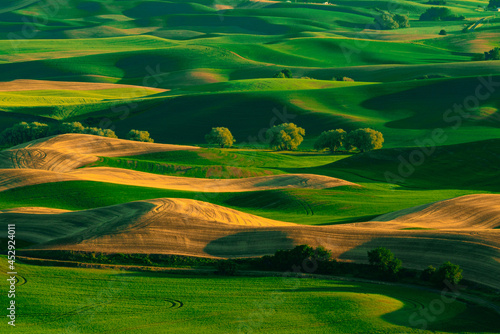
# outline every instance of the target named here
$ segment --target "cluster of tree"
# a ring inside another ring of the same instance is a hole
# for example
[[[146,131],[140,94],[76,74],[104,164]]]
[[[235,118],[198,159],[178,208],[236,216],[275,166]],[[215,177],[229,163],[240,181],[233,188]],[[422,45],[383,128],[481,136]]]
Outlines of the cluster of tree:
[[[424,281],[432,282],[434,284],[439,287],[443,287],[447,285],[446,283],[457,285],[463,278],[462,274],[463,270],[459,266],[448,261],[444,263],[437,269],[431,265],[426,268],[421,274],[420,278]]]
[[[398,278],[398,274],[402,268],[402,261],[394,256],[394,255],[388,248],[380,247],[367,252],[370,265],[374,268],[375,271],[381,278],[394,280]],[[432,266],[427,267],[420,275],[421,281],[431,282],[437,286],[442,287],[448,284],[457,285],[463,278],[462,274],[463,270],[459,266],[448,261],[444,263],[437,269]]]
[[[266,135],[270,148],[277,150],[295,150],[302,143],[305,130],[292,123],[283,123],[267,130]],[[211,132],[206,135],[205,138],[208,143],[218,145],[222,148],[231,147],[235,141],[235,140],[229,129],[224,127],[212,128]]]
[[[500,60],[500,49],[499,47],[495,47],[489,51],[485,52],[477,57],[476,56],[476,60]]]
[[[332,260],[332,256],[331,252],[320,246],[321,247],[314,248],[308,245],[299,245],[290,250],[278,250],[274,255],[262,257],[261,262],[262,266],[269,269],[283,271],[290,270],[295,267],[308,267],[307,262],[315,262],[317,267],[318,262],[327,262]]]
[[[274,255],[267,255],[260,258],[228,260],[222,260],[216,264],[216,274],[231,276],[236,274],[238,268],[242,265],[250,269],[280,271],[304,272],[331,275],[352,275],[363,278],[396,281],[400,281],[407,277],[411,278],[410,282],[420,281],[425,282],[431,282],[438,287],[449,285],[458,285],[462,279],[462,269],[457,265],[447,262],[443,263],[438,269],[430,266],[420,273],[402,268],[402,261],[396,257],[388,248],[380,247],[367,252],[369,265],[339,262],[332,257],[332,253],[323,247],[314,248],[308,245],[299,245],[289,250],[277,250]]]
[[[41,138],[48,136],[50,129],[48,125],[43,123],[35,122],[28,123],[26,122],[22,122],[4,130],[0,134],[0,144],[5,145],[15,145]]]
[[[383,13],[375,18],[375,22],[381,30],[390,30],[410,27],[409,17],[403,15],[388,13]]]
[[[53,125],[48,125],[43,123],[35,122],[28,123],[26,122],[22,122],[6,129],[0,133],[0,144],[5,145],[15,145],[52,135],[67,133],[82,133],[117,138],[116,134],[112,130],[93,127],[84,127],[80,122],[65,123]]]
[[[332,78],[333,81],[341,81],[350,82],[354,82],[355,80],[351,78],[343,76],[337,76]]]
[[[343,148],[348,151],[356,148],[362,152],[382,148],[384,140],[382,133],[373,129],[365,128],[359,128],[348,133],[342,129],[331,130],[322,132],[314,145],[314,149],[321,150],[328,149],[332,153],[337,151]]]
[[[439,35],[443,35],[441,36],[447,35],[447,34],[446,30],[442,29],[441,29],[439,33]]]
[[[150,133],[148,131],[144,131],[132,129],[129,132],[127,135],[127,139],[130,140],[134,141],[147,142],[153,143],[155,141],[150,137]]]
[[[443,7],[432,7],[428,9],[422,14],[421,15],[419,19],[421,21],[449,21],[464,20],[465,16],[461,15],[459,16],[454,14],[449,8]]]
[[[332,153],[342,148],[349,151],[355,148],[362,152],[381,148],[383,144],[384,140],[382,133],[373,129],[365,128],[359,128],[348,133],[342,129],[331,130],[323,132],[319,137],[314,145],[315,149],[320,150],[329,149]],[[305,130],[293,123],[285,123],[274,126],[266,131],[266,137],[270,148],[276,150],[295,150],[303,141],[305,134]],[[229,129],[224,127],[215,127],[204,137],[209,144],[219,145],[221,148],[230,147],[234,144],[235,140]]]
[[[94,127],[85,127],[79,122],[67,122],[49,125],[44,123],[34,122],[29,123],[25,122],[22,122],[4,130],[0,134],[0,145],[6,145],[10,146],[49,136],[70,133],[75,133],[88,134],[112,138],[118,138],[113,130]],[[128,135],[128,139],[140,141],[153,142],[147,131],[131,130]]]
[[[284,69],[276,73],[273,77],[274,78],[292,78],[292,72],[288,69]]]
[[[77,262],[136,265],[149,266],[216,266],[216,274],[230,276],[237,274],[238,269],[242,267],[257,270],[288,271],[293,272],[304,272],[331,275],[347,275],[371,279],[394,280],[401,280],[407,276],[410,270],[402,268],[402,262],[388,249],[381,247],[372,250],[368,252],[369,265],[343,262],[339,262],[334,259],[330,251],[320,246],[315,248],[308,245],[299,245],[289,250],[277,250],[274,255],[268,255],[257,258],[243,258],[231,260],[224,260],[184,256],[153,254],[110,254],[90,252],[68,251],[43,251],[43,258]],[[416,282],[412,279],[419,279],[424,282],[431,282],[439,287],[451,285],[458,285],[462,279],[462,270],[459,266],[446,261],[437,269],[432,266],[428,267],[420,273],[415,272],[410,282]],[[32,251],[27,250],[24,255],[40,257],[40,251]]]

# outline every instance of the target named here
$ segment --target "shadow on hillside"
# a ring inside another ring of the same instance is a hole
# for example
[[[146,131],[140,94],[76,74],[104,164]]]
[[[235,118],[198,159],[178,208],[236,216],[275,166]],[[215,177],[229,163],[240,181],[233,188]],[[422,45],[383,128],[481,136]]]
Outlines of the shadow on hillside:
[[[396,258],[401,259],[403,268],[418,269],[422,270],[430,265],[438,267],[445,262],[449,261],[460,266],[463,271],[463,279],[488,286],[494,289],[499,289],[500,285],[498,281],[500,274],[500,268],[496,260],[500,255],[500,253],[495,244],[489,243],[482,238],[480,234],[467,234],[459,231],[455,232],[443,232],[436,230],[401,230],[392,236],[374,238],[341,254],[337,259],[362,263],[368,263],[367,252],[379,247],[384,247],[392,251]]]
[[[495,117],[482,116],[480,112],[472,110],[465,113],[472,116],[460,118],[462,114],[455,110],[454,105],[462,106],[464,103],[464,97],[474,97],[474,92],[478,89],[480,82],[475,78],[461,78],[451,80],[429,80],[419,86],[408,85],[406,89],[393,93],[379,95],[362,102],[361,106],[364,108],[378,111],[386,113],[404,110],[411,112],[408,117],[388,122],[386,126],[390,128],[405,129],[433,129],[437,127],[445,127],[456,126],[458,123],[457,117],[466,125],[494,127],[498,127],[498,122],[495,122]],[[494,91],[488,101],[493,101],[500,96],[499,91]],[[418,99],[419,96],[425,96],[425,99]]]
[[[433,318],[429,317],[432,321],[427,320],[420,312],[425,309],[430,316],[430,303],[436,304],[436,300],[441,300],[440,294],[421,290],[426,288],[413,288],[386,285],[361,283],[349,283],[339,286],[338,282],[325,282],[323,287],[307,287],[295,289],[284,289],[283,292],[295,293],[300,292],[310,294],[313,298],[315,293],[323,296],[327,293],[351,293],[361,298],[366,297],[371,299],[371,295],[376,298],[379,295],[386,296],[402,302],[403,306],[395,311],[381,315],[380,318],[385,321],[392,324],[412,328],[425,329],[433,331],[441,331],[454,333],[463,332],[498,332],[498,328],[497,324],[498,314],[491,310],[486,308],[469,304],[464,312],[459,312],[450,318],[446,316],[455,309],[459,301],[455,301],[446,305],[441,318],[438,315]],[[335,312],[334,306],[344,304],[340,304],[333,302],[324,305],[331,305],[331,311]],[[351,301],[351,303],[358,304],[362,307],[364,303],[362,301]],[[376,301],[372,301],[375,306]],[[338,311],[345,312],[345,310],[339,310]],[[336,297],[332,295],[332,299]],[[362,309],[359,311],[367,311]]]
[[[498,282],[496,274],[500,274],[500,268],[495,260],[499,255],[499,251],[493,246],[489,246],[486,244],[480,244],[481,237],[473,234],[453,233],[440,232],[436,230],[408,231],[407,235],[399,233],[393,237],[382,237],[374,238],[343,253],[338,258],[344,260],[362,262],[366,263],[368,261],[367,252],[378,247],[384,247],[390,249],[396,257],[401,259],[403,263],[403,267],[414,268],[424,268],[430,265],[438,266],[446,261],[450,261],[459,265],[466,265],[475,271],[464,269],[464,279],[474,280],[474,276],[484,284],[493,283],[498,286]],[[471,262],[484,265],[484,269],[474,266]],[[488,267],[495,268],[493,273]]]
[[[226,236],[210,242],[204,249],[206,253],[213,256],[222,257],[235,258],[239,257],[258,256],[273,254],[278,250],[283,249],[292,249],[294,246],[294,239],[288,238],[287,233],[280,231],[250,231],[248,232],[242,232]]]
[[[19,219],[26,226],[29,222],[35,225],[50,226],[53,230],[52,235],[58,230],[58,238],[39,244],[45,247],[50,246],[71,245],[78,244],[86,240],[97,239],[118,234],[125,234],[130,231],[139,230],[145,227],[149,224],[149,220],[142,220],[142,217],[153,211],[157,205],[148,202],[138,201],[87,210],[70,212],[59,214],[45,215],[20,213],[4,214],[5,215],[10,215],[12,219]]]

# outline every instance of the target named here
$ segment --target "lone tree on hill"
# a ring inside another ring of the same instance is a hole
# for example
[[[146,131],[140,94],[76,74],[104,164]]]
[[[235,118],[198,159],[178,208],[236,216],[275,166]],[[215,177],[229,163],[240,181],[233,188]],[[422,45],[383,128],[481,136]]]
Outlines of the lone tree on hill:
[[[206,141],[210,144],[215,144],[220,145],[221,148],[230,147],[232,146],[235,141],[234,137],[228,129],[224,127],[215,127],[217,128],[212,128],[211,132],[205,136]]]
[[[388,277],[394,277],[398,273],[402,266],[402,262],[397,258],[394,255],[388,248],[380,247],[368,252],[368,257],[370,265],[374,266],[378,272]]]
[[[301,127],[297,127],[294,123],[284,123],[273,127],[267,131],[267,137],[269,144],[272,149],[279,150],[295,150],[302,142],[305,134],[305,130]]]
[[[152,143],[155,141],[151,138],[150,137],[150,133],[147,131],[143,131],[131,129],[127,135],[127,139],[135,141],[148,142]]]
[[[346,138],[346,150],[354,147],[358,148],[362,152],[382,148],[384,140],[382,133],[378,131],[368,128],[362,128],[351,131]]]
[[[335,152],[343,146],[347,133],[342,129],[337,129],[335,130],[323,131],[317,140],[314,145],[314,148],[318,150],[329,149],[331,153]]]

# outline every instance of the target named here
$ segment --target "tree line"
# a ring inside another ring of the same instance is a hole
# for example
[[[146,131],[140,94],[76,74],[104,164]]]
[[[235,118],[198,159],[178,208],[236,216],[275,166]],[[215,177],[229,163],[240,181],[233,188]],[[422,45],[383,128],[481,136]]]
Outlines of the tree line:
[[[348,132],[342,129],[335,129],[322,132],[314,144],[314,148],[320,151],[327,150],[332,153],[342,149],[348,151],[352,150],[355,148],[362,152],[382,148],[384,140],[383,135],[381,132],[368,128],[361,128]],[[293,123],[284,123],[274,126],[266,131],[266,136],[267,142],[271,149],[280,151],[297,149],[304,139],[305,134],[305,130]],[[236,142],[229,129],[224,127],[214,127],[205,137],[206,141],[210,144],[218,145],[222,148],[230,147]]]
[[[293,270],[298,273],[301,267],[305,272],[330,275],[351,275],[364,278],[388,281],[402,281],[410,279],[411,283],[418,283],[431,284],[437,287],[444,287],[448,285],[458,285],[463,278],[462,274],[463,270],[457,265],[447,261],[442,264],[437,268],[430,266],[420,272],[411,271],[402,267],[402,262],[387,248],[379,247],[367,252],[369,265],[342,262],[338,262],[332,255],[330,251],[321,246],[314,248],[308,245],[299,245],[289,250],[277,250],[274,255],[267,255],[260,258],[231,260],[222,260],[216,264],[218,274],[225,275],[236,275],[239,266],[245,266],[251,269],[282,271]]]
[[[38,122],[20,122],[4,130],[0,134],[0,145],[12,146],[49,136],[62,134],[73,133],[87,134],[101,136],[111,138],[119,138],[112,129],[104,129],[96,127],[85,127],[79,122],[68,122],[51,125]],[[154,142],[148,131],[133,130],[132,129],[127,135],[127,139],[136,141],[149,142]]]
[[[60,134],[75,133],[96,135],[111,138],[119,138],[113,130],[94,127],[87,127],[78,122],[67,122],[50,125],[38,122],[20,122],[0,132],[0,145],[11,146],[46,137]],[[332,153],[341,150],[351,151],[355,148],[362,152],[381,148],[385,139],[381,132],[368,128],[361,128],[349,132],[339,129],[323,131],[314,144],[315,149],[321,151],[327,150]],[[304,140],[305,130],[293,123],[283,123],[267,130],[266,135],[267,142],[271,149],[280,151],[289,150],[296,150]],[[208,143],[218,145],[222,148],[230,147],[235,143],[235,139],[227,127],[215,127],[204,137]],[[135,141],[148,142],[154,142],[148,131],[144,131],[132,129],[128,132],[126,139]]]

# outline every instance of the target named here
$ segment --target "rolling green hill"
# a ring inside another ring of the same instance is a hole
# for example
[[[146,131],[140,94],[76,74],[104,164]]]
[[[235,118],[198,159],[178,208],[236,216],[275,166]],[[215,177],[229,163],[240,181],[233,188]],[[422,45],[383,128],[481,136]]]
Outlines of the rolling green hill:
[[[20,146],[0,148],[0,223],[16,224],[18,248],[89,252],[85,256],[99,262],[98,252],[123,253],[148,259],[149,254],[220,258],[255,257],[306,243],[327,248],[339,264],[328,269],[331,275],[344,275],[343,281],[319,276],[315,279],[268,277],[269,273],[245,271],[242,277],[214,275],[215,268],[205,266],[174,274],[162,268],[55,268],[52,261],[17,259],[16,307],[18,331],[25,333],[97,332],[184,333],[419,333],[498,332],[498,266],[500,131],[500,60],[478,61],[480,55],[500,45],[500,13],[485,9],[488,0],[421,1],[401,0],[266,1],[250,0],[3,0],[0,4],[0,132],[20,122],[80,122],[86,127],[110,128],[122,139],[133,129],[148,131],[155,144],[78,134],[67,134],[28,141],[38,134],[19,135]],[[312,150],[322,131],[341,129],[371,128],[384,133],[384,148],[361,153],[356,150],[331,153]],[[450,260],[464,269],[465,289],[458,299],[433,312],[445,295],[417,276],[418,270]],[[361,282],[352,280],[368,268],[366,252],[380,246],[390,248],[406,267],[392,278],[409,284]],[[305,129],[305,140],[296,151],[275,151],[268,148],[267,129],[290,121]],[[217,148],[204,139],[212,127],[228,127],[236,141],[230,148]],[[382,14],[406,15],[410,26],[402,29],[380,29],[374,24]],[[419,21],[420,14],[435,6],[447,8],[461,20]],[[0,270],[8,272],[6,255],[0,255]],[[336,273],[352,265],[360,273]],[[422,320],[429,310],[437,317]]]
[[[418,333],[445,332],[449,329],[494,330],[495,326],[493,311],[457,300],[447,305],[446,310],[434,321],[428,323],[428,330],[420,331],[420,321],[409,328],[408,318],[423,305],[427,305],[441,296],[436,293],[409,288],[367,283],[309,279],[296,280],[271,277],[222,277],[209,274],[205,278],[198,275],[110,270],[102,270],[86,268],[62,268],[21,264],[23,283],[17,287],[19,292],[18,303],[27,307],[16,324],[23,333],[47,333],[76,328],[85,328],[86,332],[139,330],[144,333],[156,333],[167,326],[171,330],[186,332],[202,331],[208,333],[230,332],[256,330],[277,333],[289,333],[288,326],[299,332],[324,333],[325,329],[343,333],[352,333],[354,327],[359,331],[394,333]],[[3,256],[1,267],[7,269],[7,261]],[[56,276],[59,282],[56,290],[53,283]],[[61,298],[68,299],[64,304],[59,303]]]

